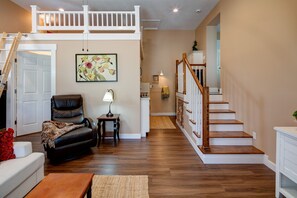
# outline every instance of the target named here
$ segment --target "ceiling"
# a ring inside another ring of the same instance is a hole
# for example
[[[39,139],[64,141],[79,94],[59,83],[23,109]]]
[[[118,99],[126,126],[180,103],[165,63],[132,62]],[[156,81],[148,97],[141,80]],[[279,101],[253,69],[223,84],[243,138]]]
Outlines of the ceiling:
[[[89,9],[93,11],[122,11],[134,10],[134,5],[141,5],[141,14],[142,26],[146,29],[173,30],[194,30],[202,21],[217,3],[220,0],[24,0],[11,0],[11,1],[28,10],[31,10],[30,5],[37,5],[42,10],[51,10],[55,11],[62,7],[66,11],[73,11],[82,10],[82,5],[84,4],[89,5]],[[177,8],[180,10],[176,13],[172,12],[173,8]],[[202,11],[197,14],[196,10]]]

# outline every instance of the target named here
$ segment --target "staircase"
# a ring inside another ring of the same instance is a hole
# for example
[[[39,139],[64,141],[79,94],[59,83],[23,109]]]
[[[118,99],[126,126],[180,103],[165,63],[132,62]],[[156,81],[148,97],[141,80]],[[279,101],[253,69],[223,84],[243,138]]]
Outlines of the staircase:
[[[243,130],[244,123],[236,119],[236,112],[229,109],[229,103],[222,100],[222,94],[210,94],[209,109],[209,137],[210,145],[209,149],[205,149],[200,145],[199,140],[200,136],[197,135],[197,133],[193,133],[192,139],[187,133],[184,128],[180,127],[202,160],[206,164],[263,164],[264,153],[260,150],[253,146],[253,137]]]
[[[185,55],[183,61],[177,61],[177,67],[184,67],[182,68],[177,68],[177,79],[178,83],[177,90],[177,124],[188,139],[197,153],[205,164],[264,164],[264,153],[253,146],[253,137],[244,131],[244,123],[236,119],[236,112],[229,108],[229,103],[223,100],[223,95],[215,93],[209,94],[209,97],[205,97],[208,93],[202,85],[193,69],[189,63]],[[184,84],[186,84],[185,89]]]

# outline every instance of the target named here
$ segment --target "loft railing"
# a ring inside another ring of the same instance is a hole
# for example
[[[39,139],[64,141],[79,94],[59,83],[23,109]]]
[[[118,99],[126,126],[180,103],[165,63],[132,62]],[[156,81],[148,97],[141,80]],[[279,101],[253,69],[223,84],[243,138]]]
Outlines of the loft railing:
[[[83,31],[84,33],[88,33],[91,31],[134,31],[134,33],[140,33],[140,6],[134,6],[134,11],[89,11],[88,5],[83,5],[83,11],[40,11],[36,5],[31,5],[32,13],[32,33],[36,33],[40,31]]]
[[[192,127],[193,133],[199,140],[197,144],[202,146],[205,150],[209,148],[209,89],[204,82],[206,82],[205,75],[206,64],[190,64],[185,53],[184,52],[182,61],[176,61],[176,70],[177,92],[184,94],[185,101],[186,105],[186,111],[188,115],[189,119],[190,126]],[[200,70],[198,74],[196,70]],[[193,68],[194,67],[201,67],[199,68]]]

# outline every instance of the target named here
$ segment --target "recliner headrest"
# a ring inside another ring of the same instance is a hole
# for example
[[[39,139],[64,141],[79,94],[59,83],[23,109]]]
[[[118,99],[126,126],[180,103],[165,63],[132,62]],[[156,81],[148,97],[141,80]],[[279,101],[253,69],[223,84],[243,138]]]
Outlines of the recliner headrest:
[[[83,102],[82,96],[79,94],[75,94],[77,95],[60,95],[52,96],[52,108],[53,108],[61,110],[72,109],[76,109],[82,106]]]

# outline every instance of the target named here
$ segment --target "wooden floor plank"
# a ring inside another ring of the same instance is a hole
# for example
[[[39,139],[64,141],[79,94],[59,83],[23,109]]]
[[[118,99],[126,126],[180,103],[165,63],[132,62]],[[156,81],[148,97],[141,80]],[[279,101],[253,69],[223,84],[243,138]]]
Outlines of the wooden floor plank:
[[[140,140],[126,140],[122,139],[117,146],[114,146],[112,139],[107,139],[98,147],[92,148],[90,153],[74,160],[55,165],[49,163],[47,158],[45,164],[45,174],[63,172],[82,172],[106,175],[149,175],[149,193],[151,198],[158,197],[196,197],[201,198],[208,197],[212,197],[216,198],[221,197],[274,197],[275,173],[264,165],[204,165],[182,132],[178,128],[173,130],[151,130],[147,137]],[[40,134],[34,134],[16,138],[17,141],[32,141],[34,151],[44,152],[41,143]]]

